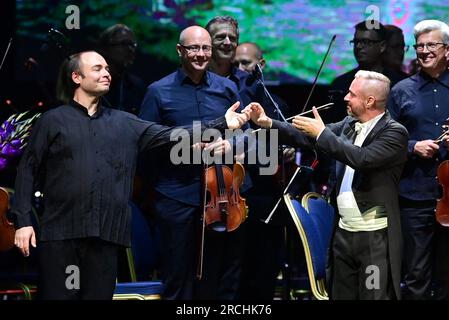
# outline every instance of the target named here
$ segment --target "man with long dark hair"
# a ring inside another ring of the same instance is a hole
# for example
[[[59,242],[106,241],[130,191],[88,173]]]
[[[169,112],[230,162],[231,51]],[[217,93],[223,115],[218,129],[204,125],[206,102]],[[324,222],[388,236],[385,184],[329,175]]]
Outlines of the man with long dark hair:
[[[16,230],[15,243],[25,256],[29,256],[29,244],[36,247],[36,235],[31,223],[31,201],[36,183],[40,183],[44,196],[44,212],[40,218],[39,253],[40,276],[38,294],[41,299],[111,299],[114,291],[117,271],[117,253],[120,246],[130,246],[130,209],[128,205],[138,151],[150,149],[170,143],[171,128],[142,120],[131,114],[102,106],[101,97],[108,92],[111,81],[108,65],[103,57],[93,50],[74,54],[62,64],[60,75],[59,96],[66,104],[44,114],[34,127],[29,143],[21,160],[16,181],[15,203],[12,209]],[[225,118],[210,121],[208,125],[222,129],[227,126],[235,129],[247,121],[247,115],[234,113],[238,105],[234,105],[227,112]]]

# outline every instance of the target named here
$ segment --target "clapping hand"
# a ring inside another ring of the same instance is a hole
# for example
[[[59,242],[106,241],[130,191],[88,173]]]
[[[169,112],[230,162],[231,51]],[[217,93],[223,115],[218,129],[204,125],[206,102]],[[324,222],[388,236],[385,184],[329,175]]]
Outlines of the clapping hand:
[[[228,128],[231,129],[237,129],[241,127],[249,121],[250,117],[250,111],[245,109],[239,113],[237,112],[236,111],[240,105],[240,101],[238,101],[232,105],[227,111],[225,115],[226,120]]]
[[[259,103],[253,102],[244,108],[243,112],[249,112],[252,121],[259,126],[263,128],[270,128],[272,124],[272,119],[267,116],[263,108]]]

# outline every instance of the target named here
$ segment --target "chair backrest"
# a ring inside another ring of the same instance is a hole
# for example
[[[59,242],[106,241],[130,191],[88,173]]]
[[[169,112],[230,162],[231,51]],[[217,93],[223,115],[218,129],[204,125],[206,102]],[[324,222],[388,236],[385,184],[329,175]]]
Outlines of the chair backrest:
[[[301,203],[297,200],[292,198],[289,194],[284,195],[284,200],[301,238],[305,254],[309,278],[312,292],[317,299],[324,300],[329,299],[325,287],[325,279],[327,254],[331,239],[334,221],[334,209],[329,203],[318,194],[308,192],[303,198]]]

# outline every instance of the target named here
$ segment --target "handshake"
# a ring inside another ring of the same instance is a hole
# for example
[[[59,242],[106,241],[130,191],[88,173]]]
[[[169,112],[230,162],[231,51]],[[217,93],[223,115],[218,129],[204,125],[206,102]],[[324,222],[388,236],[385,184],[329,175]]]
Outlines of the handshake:
[[[228,128],[232,130],[239,129],[244,125],[251,119],[255,123],[263,127],[271,127],[271,119],[266,116],[264,111],[262,107],[259,103],[253,102],[247,105],[244,109],[239,112],[236,111],[240,105],[240,102],[236,102],[229,108],[225,114],[225,117]],[[215,141],[210,143],[197,143],[191,146],[195,150],[199,150],[204,149],[207,151],[213,150],[214,155],[220,155],[229,152],[231,149],[230,141],[220,138]],[[238,155],[236,159],[239,159],[240,155]],[[265,126],[265,124],[270,124],[269,126]]]
[[[272,128],[272,119],[267,116],[263,108],[259,103],[253,102],[249,104],[239,113],[235,112],[240,103],[237,102],[227,110],[225,116],[229,129],[238,129],[250,119],[256,124],[262,128]],[[331,103],[318,108],[314,107],[309,111],[303,113],[292,117],[286,120],[292,119],[292,126],[304,134],[313,138],[317,138],[324,129],[325,125],[318,112],[318,109],[323,109],[328,108]],[[303,115],[312,112],[314,117],[312,118],[301,116]]]
[[[245,124],[251,119],[254,123],[264,128],[270,128],[272,120],[265,114],[264,110],[260,104],[255,102],[252,102],[245,107],[240,113],[236,111],[240,104],[240,102],[235,102],[227,111],[225,115],[226,121],[229,129],[237,129],[241,127]]]

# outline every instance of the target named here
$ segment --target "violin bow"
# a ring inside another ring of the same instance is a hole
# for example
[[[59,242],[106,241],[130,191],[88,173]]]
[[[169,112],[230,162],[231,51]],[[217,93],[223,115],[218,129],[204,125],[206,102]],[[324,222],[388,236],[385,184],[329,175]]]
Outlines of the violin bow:
[[[324,110],[331,108],[331,107],[335,104],[331,102],[321,106],[317,107],[317,111]],[[288,118],[284,120],[288,121],[291,120],[297,116],[301,116],[312,113],[313,111],[314,110],[310,110],[306,111]],[[261,130],[263,128],[258,128],[260,129],[253,130],[252,133],[255,133]]]
[[[331,102],[330,102],[330,103],[325,104],[316,108],[318,110],[316,111],[325,110],[330,108],[335,104]],[[302,116],[313,112],[313,110],[310,110],[303,112],[299,114],[293,116],[286,119],[287,121],[290,120],[291,120],[297,116]]]
[[[320,75],[331,48],[336,38],[336,35],[333,35],[319,69],[316,75],[311,89],[307,99],[302,109],[301,113],[296,116],[301,116],[312,112],[312,110],[306,111],[305,110],[309,102],[314,90],[316,86],[317,81]],[[270,213],[268,217],[264,220],[262,220],[264,223],[268,224],[278,207],[284,195],[288,193],[288,190],[290,186],[299,172],[301,171],[301,166],[298,166],[295,171],[287,186],[284,190],[283,194],[279,199]],[[330,108],[335,103],[329,103],[324,105],[317,108],[317,110],[322,110]],[[292,120],[295,116],[291,117],[285,120]],[[258,129],[253,131],[253,133],[259,130]]]
[[[324,65],[330,52],[332,46],[336,39],[336,35],[333,35],[333,36],[329,44],[326,52],[324,57],[322,61],[319,69],[316,75],[311,89],[307,99],[301,111],[302,114],[305,110],[310,100],[315,88],[319,77],[322,71]]]
[[[306,111],[305,110],[308,104],[315,89],[318,80],[331,49],[333,44],[334,43],[336,39],[336,35],[333,35],[329,44],[327,50],[316,75],[310,91],[307,98],[305,103],[301,111],[297,116],[301,116],[309,113],[313,111],[312,110]],[[317,110],[324,110],[329,108],[333,106],[333,103],[329,103],[324,105],[317,108]],[[261,130],[261,128],[255,130],[253,130],[252,133],[255,133]],[[294,118],[296,116],[294,116],[286,119],[286,120],[290,120]]]
[[[206,212],[206,208],[207,186],[207,174],[205,174],[204,188],[203,201],[203,206],[202,225],[201,229],[200,246],[199,250],[200,250],[198,257],[197,266],[197,272],[196,276],[198,280],[202,279],[203,270],[204,258],[204,246],[205,242]],[[203,173],[206,168],[207,168],[208,164],[208,158],[206,158],[205,161]]]
[[[3,56],[2,61],[0,65],[0,70],[2,69],[3,65],[9,51],[12,41],[12,37],[11,37],[8,43],[7,47]]]

